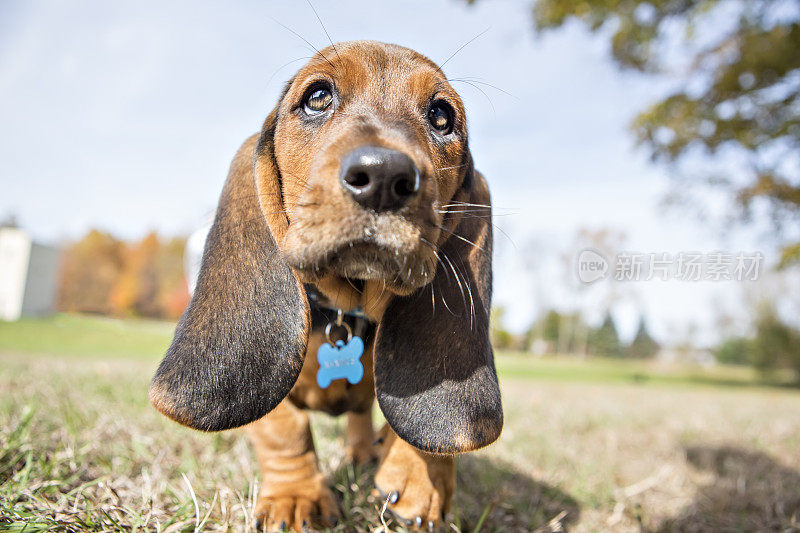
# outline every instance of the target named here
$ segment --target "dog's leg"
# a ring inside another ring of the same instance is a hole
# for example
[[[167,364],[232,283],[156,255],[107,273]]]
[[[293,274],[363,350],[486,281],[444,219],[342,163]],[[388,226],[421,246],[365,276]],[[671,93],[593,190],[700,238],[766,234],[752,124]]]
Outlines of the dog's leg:
[[[432,530],[437,527],[445,514],[449,511],[455,487],[455,462],[453,456],[443,456],[427,454],[415,448],[399,438],[387,425],[380,431],[383,439],[381,451],[381,462],[375,477],[375,485],[384,498],[389,498],[389,509],[398,517],[413,527]]]
[[[363,413],[347,412],[346,439],[346,460],[359,465],[365,464],[377,458],[375,443],[375,434],[373,429],[371,411]]]
[[[286,399],[275,409],[263,418],[247,426],[247,432],[254,446],[262,475],[262,485],[255,511],[258,530],[279,531],[292,528],[299,533],[306,527],[311,527],[313,517],[319,517],[322,524],[332,526],[338,514],[336,503],[324,477],[319,471],[307,414],[293,405]]]

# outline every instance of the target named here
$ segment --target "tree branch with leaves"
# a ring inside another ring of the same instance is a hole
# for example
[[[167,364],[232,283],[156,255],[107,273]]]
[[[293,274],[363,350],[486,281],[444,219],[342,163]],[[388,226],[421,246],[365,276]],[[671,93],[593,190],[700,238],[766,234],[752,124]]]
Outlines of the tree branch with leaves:
[[[535,30],[544,32],[563,26],[568,20],[580,20],[590,31],[609,34],[613,58],[619,66],[651,75],[667,74],[678,79],[677,88],[639,113],[630,125],[634,136],[656,162],[668,165],[676,176],[682,176],[681,163],[702,161],[713,163],[722,160],[721,152],[735,156],[736,169],[714,170],[708,167],[697,177],[689,178],[727,191],[734,204],[733,215],[745,223],[757,216],[766,216],[774,228],[781,251],[781,265],[800,263],[800,244],[797,230],[800,219],[800,0],[533,0],[532,11]]]

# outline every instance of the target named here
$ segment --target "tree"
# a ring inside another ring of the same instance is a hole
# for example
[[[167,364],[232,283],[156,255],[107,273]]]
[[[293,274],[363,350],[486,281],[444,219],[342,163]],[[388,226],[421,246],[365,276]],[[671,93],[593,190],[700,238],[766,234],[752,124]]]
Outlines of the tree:
[[[555,343],[559,340],[562,317],[556,310],[550,310],[544,317],[542,320],[542,324],[541,335],[543,340],[551,343]]]
[[[60,272],[58,308],[64,311],[109,314],[113,308],[110,298],[111,292],[116,283],[123,268],[125,245],[109,234],[96,230],[90,230],[84,238],[65,249]]]
[[[585,341],[580,334],[588,328],[579,313],[560,313],[556,310],[550,310],[533,323],[526,334],[526,343],[527,347],[533,347],[536,341],[545,341],[535,349],[541,353],[572,354],[585,354]]]
[[[555,310],[550,310],[533,322],[529,328],[525,335],[525,345],[527,349],[531,349],[539,355],[546,353],[554,353],[558,345],[559,337],[561,333],[560,329],[562,320],[561,314]]]
[[[511,349],[515,347],[515,340],[513,335],[506,327],[504,323],[504,316],[506,311],[504,307],[500,306],[492,309],[490,324],[490,337],[493,347],[497,349]]]
[[[782,247],[782,265],[800,262],[800,243],[789,233],[800,219],[800,57],[800,0],[744,0],[736,2],[717,0],[531,0],[535,30],[551,30],[574,18],[582,22],[592,31],[610,33],[613,58],[621,67],[651,74],[667,74],[680,79],[678,89],[640,112],[631,125],[634,135],[655,161],[667,164],[677,176],[684,176],[679,164],[704,159],[709,165],[692,182],[724,187],[735,204],[734,212],[745,222],[755,213],[765,213],[774,224]],[[728,171],[713,171],[713,161],[722,151],[742,162],[736,175]],[[676,60],[678,50],[683,60]]]
[[[161,240],[154,231],[137,243],[128,246],[124,268],[112,293],[115,314],[122,315],[131,314],[140,316],[160,318],[178,318],[190,300],[183,267],[183,258],[186,242],[185,238],[174,238],[167,241]]]
[[[186,239],[174,238],[164,242],[156,233],[150,233],[139,242],[127,244],[106,233],[92,229],[86,236],[66,249],[62,264],[60,280],[59,309],[72,312],[86,312],[124,316],[131,315],[158,318],[178,318],[190,300],[183,270],[183,259]]]
[[[714,353],[715,358],[718,362],[726,364],[749,364],[753,359],[752,351],[753,351],[753,340],[741,337],[730,337],[722,342],[716,349]]]
[[[157,260],[161,244],[157,235],[152,231],[139,242],[127,247],[125,258],[125,266],[115,286],[111,297],[114,305],[114,312],[119,315],[132,314],[140,316],[158,317],[162,316],[158,301],[159,283],[157,267]]]
[[[654,357],[657,353],[660,347],[658,343],[652,338],[647,329],[644,318],[641,318],[637,332],[631,344],[628,348],[628,353],[630,357],[643,359]]]
[[[0,222],[0,228],[5,228],[18,229],[20,226],[16,214],[12,212],[6,215]]]
[[[160,281],[158,296],[158,304],[163,317],[177,319],[182,314],[189,302],[190,298],[184,267],[184,258],[186,247],[186,239],[180,237],[171,239],[163,244],[160,250],[157,268]]]
[[[756,333],[753,343],[753,365],[763,373],[768,373],[777,368],[791,368],[795,370],[799,383],[800,381],[800,332],[783,322],[772,307],[765,307],[760,309],[756,322]]]
[[[618,357],[622,356],[623,352],[615,324],[613,318],[610,313],[607,313],[601,326],[589,334],[589,347],[595,355],[603,357]]]
[[[749,364],[766,376],[770,376],[776,369],[794,369],[796,382],[800,386],[800,329],[783,319],[771,301],[763,300],[753,306],[752,333],[746,336],[732,336],[723,341],[715,350],[715,356],[718,361],[731,364]]]

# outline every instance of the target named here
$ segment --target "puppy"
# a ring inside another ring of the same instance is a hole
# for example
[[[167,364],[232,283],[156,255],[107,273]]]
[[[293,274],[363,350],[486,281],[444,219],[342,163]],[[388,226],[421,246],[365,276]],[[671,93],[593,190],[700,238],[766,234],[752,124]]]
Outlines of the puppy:
[[[247,425],[264,479],[256,510],[258,523],[270,530],[333,524],[338,507],[317,465],[306,409],[347,415],[346,456],[357,463],[370,460],[376,452],[370,411],[375,397],[387,423],[381,433],[375,484],[396,516],[417,528],[434,529],[450,509],[455,483],[454,455],[486,446],[498,438],[503,422],[500,394],[489,337],[492,232],[490,198],[485,178],[475,170],[469,149],[464,105],[440,68],[426,57],[397,45],[363,41],[336,44],[317,53],[287,84],[260,132],[245,141],[233,161],[206,244],[196,290],[150,387],[150,400],[157,410],[181,424],[204,431],[218,431]]]

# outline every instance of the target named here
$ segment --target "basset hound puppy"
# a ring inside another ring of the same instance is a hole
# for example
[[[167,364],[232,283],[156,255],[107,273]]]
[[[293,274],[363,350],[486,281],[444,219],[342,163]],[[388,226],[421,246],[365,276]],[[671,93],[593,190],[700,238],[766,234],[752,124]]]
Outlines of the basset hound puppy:
[[[435,529],[450,508],[455,484],[454,455],[483,447],[498,439],[503,422],[500,392],[489,337],[492,231],[489,189],[483,176],[475,170],[469,149],[464,104],[439,67],[421,54],[397,45],[361,41],[335,44],[320,51],[290,79],[259,133],[248,138],[234,157],[206,243],[195,292],[177,327],[173,341],[151,382],[150,401],[163,415],[192,428],[211,432],[244,426],[254,446],[264,479],[255,516],[265,529],[303,529],[332,523],[339,508],[318,467],[306,409],[347,415],[346,457],[361,463],[379,455],[375,484],[395,515],[420,529]],[[377,441],[372,426],[371,410],[375,397],[387,423]]]

